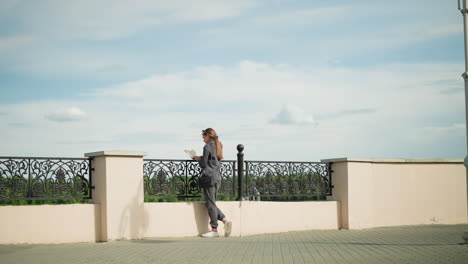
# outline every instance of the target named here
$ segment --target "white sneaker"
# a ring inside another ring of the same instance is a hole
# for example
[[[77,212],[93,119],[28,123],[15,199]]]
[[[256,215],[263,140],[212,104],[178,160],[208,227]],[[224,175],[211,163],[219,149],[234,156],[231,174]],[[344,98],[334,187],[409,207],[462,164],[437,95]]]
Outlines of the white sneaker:
[[[210,231],[201,235],[203,237],[210,238],[215,237],[219,237],[219,236],[218,232]]]
[[[225,237],[229,237],[232,231],[232,221],[229,220],[228,219],[224,225],[225,235]]]

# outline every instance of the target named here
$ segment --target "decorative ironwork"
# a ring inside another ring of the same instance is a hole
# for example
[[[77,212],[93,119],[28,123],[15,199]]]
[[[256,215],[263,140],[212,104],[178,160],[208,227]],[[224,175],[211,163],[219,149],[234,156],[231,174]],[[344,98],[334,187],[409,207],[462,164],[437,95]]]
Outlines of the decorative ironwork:
[[[198,186],[198,179],[201,173],[201,169],[196,161],[190,160],[153,159],[145,159],[143,171],[144,173],[144,188],[145,198],[184,198],[201,197],[204,193]],[[223,160],[220,167],[222,179],[219,191],[217,196],[235,197],[235,184],[234,175],[235,161]]]
[[[84,158],[47,158],[25,157],[0,157],[0,200],[37,200],[60,199],[91,199],[91,160]]]
[[[331,172],[330,165],[326,163],[310,162],[289,162],[267,161],[246,161],[246,181],[245,190],[246,196],[252,199],[256,199],[263,196],[267,197],[298,196],[310,196],[308,197],[331,195]]]

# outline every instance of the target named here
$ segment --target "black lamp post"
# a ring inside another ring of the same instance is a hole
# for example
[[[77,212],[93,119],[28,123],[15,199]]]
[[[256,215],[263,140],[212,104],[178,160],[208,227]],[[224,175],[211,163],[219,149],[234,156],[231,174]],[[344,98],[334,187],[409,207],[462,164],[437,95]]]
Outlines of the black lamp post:
[[[467,5],[467,0],[457,0],[458,8],[461,12],[463,16],[464,26],[464,37],[465,59],[465,70],[462,75],[464,80],[465,94],[465,109],[466,125],[468,125],[468,39],[467,35],[468,31],[467,16],[468,12]],[[464,163],[467,170],[467,211],[468,213],[468,156],[465,156]],[[465,240],[465,244],[468,244],[468,232],[464,232],[463,239]],[[467,133],[467,152],[468,150],[468,127],[466,127]]]

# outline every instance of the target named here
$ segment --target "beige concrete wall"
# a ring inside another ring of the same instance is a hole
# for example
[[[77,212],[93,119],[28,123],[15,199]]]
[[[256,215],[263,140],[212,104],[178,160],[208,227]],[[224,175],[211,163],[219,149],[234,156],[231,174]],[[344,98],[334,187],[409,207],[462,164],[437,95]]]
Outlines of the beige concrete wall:
[[[60,205],[40,205],[0,206],[0,244],[25,243],[57,243],[80,242],[95,242],[99,236],[99,213],[100,209],[98,204],[64,204]]]
[[[241,209],[241,228],[242,235],[248,235],[283,232],[317,229],[338,229],[338,202],[332,201],[284,202],[243,202]]]
[[[467,210],[466,173],[463,161],[443,160],[358,160],[348,159],[344,161],[338,161],[333,164],[333,198],[341,202],[341,220],[343,228],[355,229],[388,226],[428,224],[462,224],[468,222]]]
[[[367,227],[374,227],[370,224],[373,214],[371,206],[373,202],[379,202],[374,200],[374,197],[369,197],[368,193],[374,193],[374,187],[372,180],[372,176],[371,166],[365,163],[355,163],[357,164],[347,163],[348,181],[348,228],[351,229]],[[387,204],[379,203],[382,207],[386,208]],[[379,197],[379,199],[384,199],[387,197]],[[381,186],[380,188],[385,187],[387,186]]]
[[[338,203],[334,201],[289,202],[265,202],[259,201],[225,202],[221,201],[216,203],[222,211],[233,221],[233,227],[232,236],[236,236],[304,230],[317,229],[338,229]],[[145,203],[145,215],[149,215],[145,237],[173,237],[196,236],[210,230],[208,214],[203,202],[182,202],[178,203]],[[224,233],[223,224],[219,221],[219,232]]]
[[[71,204],[63,205],[0,206],[0,244],[23,243],[58,243],[102,241],[101,236],[101,209],[99,204]],[[338,203],[333,201],[293,202],[260,202],[256,201],[230,202],[220,202],[216,203],[233,222],[233,229],[232,236],[236,236],[293,231],[316,229],[338,229]],[[203,202],[182,202],[178,203],[144,203],[143,217],[135,228],[141,233],[141,237],[176,237],[197,236],[202,233],[209,231],[209,218]],[[123,221],[119,226],[127,225],[125,218],[120,218],[115,221]],[[219,232],[224,233],[223,225],[220,221]]]
[[[147,229],[144,235],[147,237],[173,237],[196,236],[210,230],[207,210],[203,202],[178,202],[174,203],[144,203],[145,213],[148,217]],[[235,222],[239,223],[239,217],[236,208],[237,202],[216,202],[221,209],[221,210]],[[233,235],[238,234],[239,230],[234,228]],[[221,222],[220,224],[221,231],[223,226]]]
[[[219,206],[234,223],[233,236],[237,236],[313,229],[330,229],[345,228],[354,229],[387,226],[429,224],[462,224],[468,222],[467,209],[467,182],[463,160],[395,160],[345,159],[323,161],[333,161],[333,195],[326,201],[291,202],[263,202],[254,201],[232,202],[218,202]],[[93,182],[94,186],[92,204],[13,206],[0,206],[0,244],[11,243],[52,243],[98,241],[152,237],[171,237],[196,236],[209,230],[209,218],[203,202],[173,203],[144,203],[143,176],[143,152],[115,151],[101,151],[85,155],[93,158]],[[223,233],[223,224],[219,229]]]

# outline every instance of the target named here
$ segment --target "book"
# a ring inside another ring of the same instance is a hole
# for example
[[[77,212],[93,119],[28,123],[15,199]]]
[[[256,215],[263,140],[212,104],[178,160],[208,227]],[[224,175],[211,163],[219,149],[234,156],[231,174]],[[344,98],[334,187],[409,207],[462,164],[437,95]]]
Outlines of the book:
[[[200,156],[196,151],[192,149],[190,150],[185,149],[184,151],[191,159],[195,156]]]

